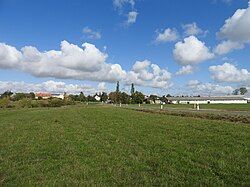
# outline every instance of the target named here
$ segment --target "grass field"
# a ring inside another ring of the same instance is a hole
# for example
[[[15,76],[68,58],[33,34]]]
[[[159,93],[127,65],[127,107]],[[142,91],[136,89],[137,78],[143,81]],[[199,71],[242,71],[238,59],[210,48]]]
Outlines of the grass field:
[[[200,104],[200,109],[211,109],[220,110],[237,111],[250,111],[250,104]],[[165,107],[163,108],[169,108],[186,109],[193,109],[194,107],[194,105],[192,104],[168,104],[163,106]],[[144,104],[140,106],[151,108],[160,108],[160,105],[158,104]],[[139,106],[137,105],[132,105],[135,106]]]
[[[114,185],[200,185],[250,185],[249,161],[250,129],[249,124],[236,124],[229,122],[148,113],[116,107],[95,105],[82,107],[49,108],[0,110],[0,185],[88,185],[92,184],[109,186]]]

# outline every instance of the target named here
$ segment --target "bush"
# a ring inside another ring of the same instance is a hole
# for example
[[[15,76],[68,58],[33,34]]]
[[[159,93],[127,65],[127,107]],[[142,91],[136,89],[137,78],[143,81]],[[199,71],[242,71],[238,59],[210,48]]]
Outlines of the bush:
[[[31,99],[24,98],[18,101],[18,107],[25,108],[31,108],[32,106]]]
[[[50,105],[49,101],[47,100],[37,100],[38,106],[41,107],[49,107]]]
[[[0,100],[0,108],[11,108],[12,106],[11,107],[11,102],[9,98],[10,97],[5,97],[1,99]]]
[[[64,105],[64,103],[62,99],[54,98],[53,98],[49,100],[50,107],[60,107]]]

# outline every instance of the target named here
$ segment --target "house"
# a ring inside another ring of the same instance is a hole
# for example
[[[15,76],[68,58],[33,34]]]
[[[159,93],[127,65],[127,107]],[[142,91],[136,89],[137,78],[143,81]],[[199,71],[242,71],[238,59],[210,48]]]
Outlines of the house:
[[[167,97],[167,101],[168,99],[169,103],[176,104],[247,104],[247,99],[246,99],[241,96],[219,96],[215,97],[211,96],[213,97]]]
[[[39,93],[35,93],[35,99],[40,99],[38,98],[47,99],[53,96],[51,95],[53,94],[46,92],[37,92]]]
[[[55,98],[64,99],[65,94],[54,93],[44,92],[38,92],[40,93],[35,93],[35,97],[36,99],[40,98],[44,99]]]
[[[51,97],[55,98],[64,99],[65,95],[65,94],[56,93],[52,93],[51,96]]]
[[[94,97],[96,101],[100,101],[101,99],[101,97],[97,95],[94,96]]]

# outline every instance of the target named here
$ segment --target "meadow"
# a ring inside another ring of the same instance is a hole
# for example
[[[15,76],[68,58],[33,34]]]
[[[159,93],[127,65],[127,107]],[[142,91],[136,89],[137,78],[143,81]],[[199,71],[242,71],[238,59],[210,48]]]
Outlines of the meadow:
[[[250,129],[249,124],[228,122],[227,121],[203,119],[160,114],[156,113],[147,113],[135,110],[111,106],[87,105],[82,106],[71,106],[56,108],[39,108],[5,109],[0,110],[0,185],[102,185],[106,186],[115,185],[205,185],[234,185],[250,185],[249,161]]]

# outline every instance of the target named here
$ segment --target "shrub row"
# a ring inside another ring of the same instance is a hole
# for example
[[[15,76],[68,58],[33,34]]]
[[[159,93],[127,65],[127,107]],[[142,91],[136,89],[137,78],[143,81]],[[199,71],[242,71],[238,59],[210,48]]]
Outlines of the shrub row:
[[[24,98],[18,101],[11,101],[8,97],[4,97],[6,98],[0,99],[0,108],[28,108],[45,107],[59,107],[67,105],[71,105],[75,104],[75,102],[71,100],[64,100],[57,98],[53,98],[46,100],[33,100],[28,98]]]

